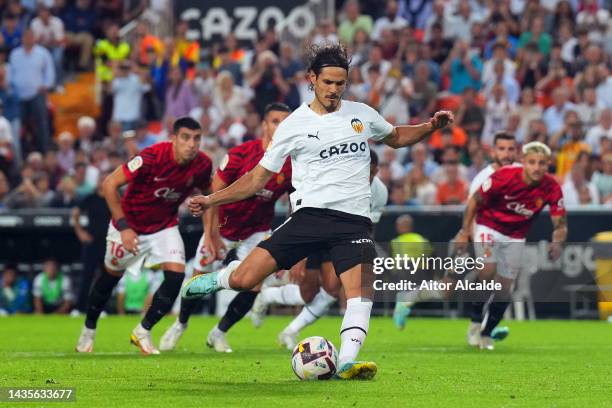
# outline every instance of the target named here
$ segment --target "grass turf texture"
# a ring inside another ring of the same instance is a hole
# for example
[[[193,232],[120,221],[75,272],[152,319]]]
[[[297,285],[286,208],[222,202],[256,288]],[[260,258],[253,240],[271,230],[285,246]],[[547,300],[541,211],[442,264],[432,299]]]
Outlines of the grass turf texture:
[[[236,406],[331,407],[336,406],[377,407],[612,407],[612,325],[601,322],[568,322],[562,321],[510,322],[511,336],[490,353],[467,347],[464,338],[467,320],[412,319],[404,332],[397,332],[390,319],[374,318],[360,357],[378,362],[379,373],[373,382],[345,382],[337,381],[299,382],[290,368],[290,353],[276,345],[276,335],[290,319],[282,317],[267,318],[262,329],[254,329],[248,321],[240,322],[230,333],[228,338],[235,351],[231,354],[218,354],[204,346],[206,334],[216,321],[211,318],[193,318],[176,352],[145,357],[133,346],[129,346],[129,334],[138,321],[137,317],[110,317],[99,322],[94,354],[78,355],[73,351],[82,323],[82,318],[25,316],[0,318],[0,386],[27,387],[76,387],[77,403],[54,403],[50,406],[128,407]],[[328,317],[303,331],[302,338],[313,335],[325,336],[339,348],[339,318]],[[156,343],[173,319],[166,318],[153,330]],[[21,403],[13,406],[41,406],[41,404]]]

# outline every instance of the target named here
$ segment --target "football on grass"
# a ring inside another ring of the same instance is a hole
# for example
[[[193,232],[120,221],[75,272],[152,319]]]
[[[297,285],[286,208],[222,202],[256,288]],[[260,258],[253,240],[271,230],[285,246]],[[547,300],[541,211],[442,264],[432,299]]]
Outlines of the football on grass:
[[[332,343],[323,337],[313,336],[300,341],[294,349],[292,355],[292,368],[297,377],[303,380],[322,380],[331,378],[336,372],[338,356],[336,349]]]

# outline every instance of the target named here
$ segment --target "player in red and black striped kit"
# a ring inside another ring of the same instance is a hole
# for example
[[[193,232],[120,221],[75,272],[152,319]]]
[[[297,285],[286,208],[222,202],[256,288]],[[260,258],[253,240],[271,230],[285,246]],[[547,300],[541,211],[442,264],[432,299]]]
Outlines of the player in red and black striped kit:
[[[274,214],[275,203],[283,194],[292,190],[291,179],[291,163],[288,157],[280,172],[270,179],[264,187],[254,195],[244,200],[222,206],[210,213],[205,226],[205,232],[198,246],[194,263],[194,275],[218,269],[220,265],[213,265],[212,261],[224,259],[227,249],[235,249],[237,258],[242,260],[263,240],[271,235],[270,227]],[[271,103],[266,108],[261,125],[262,135],[260,139],[246,142],[229,150],[212,180],[212,191],[218,191],[228,186],[250,171],[258,164],[272,140],[276,128],[291,112],[289,107],[280,103]],[[210,332],[207,342],[209,346],[220,352],[232,351],[225,338],[225,333],[250,310],[258,293],[257,289],[240,293],[233,299],[219,324]],[[188,319],[198,301],[182,299],[180,315],[177,320],[162,337],[160,344],[160,350],[173,350],[187,327]],[[217,241],[213,235],[218,230],[224,245],[217,246],[208,243]]]
[[[192,118],[184,117],[175,121],[170,142],[158,143],[145,149],[106,178],[103,185],[103,193],[112,215],[112,220],[108,228],[104,270],[90,291],[86,321],[76,348],[77,352],[91,352],[93,349],[97,320],[113,290],[125,270],[138,275],[142,266],[164,270],[164,280],[154,296],[151,305],[140,323],[131,333],[131,342],[140,348],[144,354],[159,354],[158,350],[153,346],[150,330],[171,308],[180,290],[185,270],[185,255],[184,246],[178,228],[178,207],[196,188],[206,192],[209,188],[212,169],[211,160],[199,150],[201,135],[201,125]],[[127,190],[121,199],[119,193],[119,188],[127,184]]]

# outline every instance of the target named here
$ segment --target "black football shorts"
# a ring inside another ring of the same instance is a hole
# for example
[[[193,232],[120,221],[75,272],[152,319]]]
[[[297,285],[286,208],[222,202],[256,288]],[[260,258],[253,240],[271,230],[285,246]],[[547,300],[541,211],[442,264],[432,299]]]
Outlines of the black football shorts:
[[[368,218],[329,209],[310,208],[306,207],[297,211],[275,230],[270,238],[261,242],[258,246],[268,251],[276,261],[278,269],[289,269],[295,264],[309,255],[324,251],[329,251],[329,258],[332,262],[338,275],[360,264],[372,264],[376,254],[374,243],[371,237],[372,223]]]

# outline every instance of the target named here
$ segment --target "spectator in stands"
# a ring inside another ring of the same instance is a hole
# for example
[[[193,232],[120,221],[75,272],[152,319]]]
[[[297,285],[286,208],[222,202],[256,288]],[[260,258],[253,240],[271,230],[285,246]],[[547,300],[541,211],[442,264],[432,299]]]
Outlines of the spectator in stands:
[[[576,107],[576,110],[587,131],[596,126],[599,118],[604,108],[597,100],[596,92],[594,87],[586,87],[579,96],[581,101]]]
[[[591,180],[594,186],[597,188],[602,204],[612,205],[612,153],[606,153],[602,158],[602,171],[595,172]]]
[[[58,143],[59,149],[57,153],[57,159],[59,166],[63,173],[67,173],[74,167],[76,154],[74,147],[75,142],[74,137],[70,132],[64,131],[59,135],[58,139]]]
[[[136,57],[139,64],[146,65],[150,65],[154,62],[156,58],[163,56],[164,52],[164,45],[161,39],[151,33],[147,21],[142,19],[137,22],[135,30],[135,38],[133,44],[133,52],[137,53]]]
[[[569,111],[575,112],[576,107],[573,103],[568,101],[568,91],[562,87],[554,89],[552,96],[553,100],[553,105],[546,109],[543,115],[544,122],[550,135],[560,131],[564,125],[564,118]]]
[[[462,101],[455,116],[455,123],[460,127],[466,131],[468,135],[478,135],[480,138],[485,121],[485,110],[480,106],[476,100],[476,92],[471,86],[464,89],[462,96]]]
[[[96,134],[96,122],[92,117],[88,116],[81,116],[77,122],[77,139],[75,147],[77,149],[82,150],[89,155],[93,153],[94,149],[98,142],[94,141]]]
[[[30,294],[30,285],[27,279],[19,276],[16,265],[12,264],[6,264],[0,278],[0,317],[9,314],[30,313],[32,309]]]
[[[404,187],[406,202],[410,205],[432,205],[436,204],[436,198],[437,188],[425,174],[422,166],[413,165],[405,178]]]
[[[554,148],[558,149],[556,164],[556,173],[559,177],[562,180],[572,167],[581,152],[591,154],[591,148],[584,140],[584,134],[583,125],[578,116],[574,111],[569,111],[566,116],[564,127],[557,133],[552,136],[549,144]]]
[[[548,33],[544,31],[544,20],[541,16],[537,16],[531,20],[530,30],[522,33],[519,39],[519,49],[525,47],[528,43],[532,42],[536,43],[540,52],[545,56],[549,54],[552,46],[552,37]]]
[[[80,278],[76,308],[81,312],[85,311],[89,292],[95,273],[103,268],[106,240],[105,241],[106,234],[110,220],[110,211],[103,196],[102,187],[102,183],[108,172],[104,173],[100,173],[95,192],[86,196],[79,202],[78,206],[74,207],[71,214],[74,231],[81,244],[81,260],[83,264],[82,274]],[[85,216],[89,219],[85,227],[81,221],[81,216]]]
[[[265,51],[258,55],[256,63],[246,75],[248,85],[253,88],[254,94],[253,106],[258,113],[263,116],[265,107],[270,103],[284,99],[284,96],[288,94],[289,90],[289,84],[284,80],[278,59],[272,51]]]
[[[93,50],[93,53],[96,59],[96,75],[99,81],[108,83],[112,81],[115,67],[120,63],[128,59],[130,52],[130,45],[119,37],[119,24],[112,22],[106,27],[106,38],[97,40]]]
[[[62,16],[66,33],[66,47],[78,49],[77,69],[81,71],[85,71],[90,69],[92,65],[92,53],[94,42],[94,37],[91,33],[96,24],[97,18],[96,10],[91,5],[91,0],[76,0],[75,3],[68,6]]]
[[[113,109],[112,120],[121,123],[123,130],[130,130],[134,129],[136,122],[143,117],[142,112],[142,101],[143,95],[151,89],[150,84],[142,80],[142,75],[132,70],[132,63],[128,61],[123,61],[115,72],[115,76],[112,82],[113,104]]]
[[[427,40],[426,43],[431,52],[431,58],[436,64],[441,65],[443,64],[449,55],[449,53],[453,48],[453,41],[452,41],[444,36],[442,24],[437,22],[432,25],[431,34],[431,38],[428,42]]]
[[[499,84],[504,88],[506,96],[509,102],[514,105],[519,102],[520,90],[520,86],[514,77],[506,72],[505,64],[503,60],[496,60],[493,69],[493,76],[487,81],[483,81],[484,89],[484,94],[487,99],[492,97],[492,90],[495,85]]]
[[[509,116],[514,109],[514,105],[507,96],[505,87],[500,83],[496,83],[491,90],[491,94],[487,100],[485,110],[485,124],[484,126],[481,140],[483,145],[488,146],[492,146],[495,133],[506,128],[508,123]]]
[[[25,8],[22,4],[22,0],[9,0],[7,5],[6,14],[15,16],[17,20],[17,26],[19,30],[23,33],[26,29],[31,19],[33,10],[29,10]],[[34,8],[36,4],[32,2],[33,8]]]
[[[539,50],[537,44],[533,43],[528,43],[522,51],[517,55],[518,69],[516,77],[520,84],[524,87],[534,88],[539,81],[544,78],[547,72],[546,64],[544,60],[544,55]]]
[[[197,106],[197,100],[195,96],[191,82],[185,79],[179,67],[172,67],[169,72],[168,81],[165,96],[165,107],[164,120],[171,118],[177,118],[188,115],[193,108]]]
[[[288,86],[288,91],[284,96],[284,102],[293,110],[297,109],[301,103],[299,91],[297,86],[304,75],[304,68],[302,63],[294,57],[294,47],[288,42],[282,42],[280,46],[280,54],[281,52],[279,63],[282,75],[284,80]]]
[[[601,142],[602,138],[612,141],[612,109],[608,108],[602,110],[599,116],[597,125],[593,127],[589,127],[585,140],[590,146],[593,153],[598,155],[601,154]]]
[[[437,96],[437,87],[435,83],[430,80],[430,71],[429,64],[424,61],[419,61],[416,65],[413,79],[403,78],[411,82],[411,92],[407,95],[408,99],[410,118],[414,121],[420,122],[432,116],[436,108]]]
[[[89,195],[95,191],[96,185],[89,183],[86,177],[87,166],[88,166],[86,162],[80,161],[75,164],[72,176],[76,186],[75,190],[77,201],[81,201],[85,197]]]
[[[200,62],[200,50],[199,41],[187,39],[188,23],[189,22],[181,20],[176,23],[174,42],[174,52],[172,56],[171,66],[179,65],[190,81],[195,77],[195,66]]]
[[[44,208],[49,207],[52,201],[55,196],[55,192],[51,188],[49,176],[46,172],[40,171],[34,175],[33,179],[34,185],[37,191],[37,197],[35,205],[37,207]]]
[[[372,40],[377,41],[381,38],[381,34],[384,29],[386,29],[400,32],[403,28],[408,26],[408,22],[402,17],[398,15],[399,7],[397,0],[386,0],[385,15],[376,19],[371,35]]]
[[[414,167],[420,167],[425,177],[431,177],[435,173],[439,166],[429,155],[427,148],[424,142],[420,142],[412,146],[410,152],[411,162],[405,166],[406,173],[410,173]]]
[[[38,15],[32,21],[30,26],[33,33],[38,44],[47,48],[50,52],[53,58],[56,73],[55,86],[63,86],[63,64],[65,45],[65,41],[64,24],[60,18],[52,15],[49,7],[43,3],[39,3],[38,8]]]
[[[19,25],[18,16],[9,13],[4,15],[3,24],[1,29],[2,39],[2,44],[9,54],[13,49],[14,49],[21,45],[22,37],[23,33],[21,28]]]
[[[459,148],[451,143],[445,143],[445,147],[438,153],[439,161],[442,165],[438,167],[434,173],[430,177],[433,182],[438,185],[447,180],[447,173],[448,175],[447,167],[452,167],[456,166],[458,171],[458,177],[463,181],[468,181],[468,169],[460,160],[461,157]],[[442,137],[446,138],[450,135],[447,133]]]
[[[47,149],[50,140],[49,119],[46,94],[55,85],[55,70],[53,60],[50,53],[43,47],[36,44],[34,33],[28,29],[24,31],[22,39],[23,45],[15,49],[10,55],[9,60],[10,74],[9,78],[20,101],[22,119],[32,127],[36,141],[35,146],[37,150],[44,153]]]
[[[58,262],[55,258],[49,257],[43,262],[43,270],[35,278],[33,284],[34,308],[35,313],[40,314],[66,314],[70,312],[73,299],[71,279],[60,271]]]
[[[344,7],[344,16],[341,20],[338,30],[338,34],[340,41],[346,44],[352,44],[356,30],[360,29],[364,31],[369,35],[371,34],[373,27],[372,16],[361,14],[359,2],[358,0],[347,0]]]
[[[465,88],[470,87],[480,91],[481,84],[482,62],[479,56],[468,49],[468,43],[460,40],[455,42],[455,46],[442,66],[442,72],[450,75],[450,84],[449,91],[454,94],[461,94]]]
[[[406,200],[406,193],[404,189],[404,184],[398,181],[396,182],[392,182],[389,193],[389,205],[394,205],[403,206],[408,204]]]
[[[336,33],[336,27],[334,23],[328,19],[322,19],[317,25],[313,31],[312,44],[320,45],[326,43],[338,43],[338,37]],[[354,45],[358,30],[355,34],[353,40]],[[366,36],[367,39],[367,33],[362,31]],[[353,51],[353,56],[357,55]]]
[[[34,179],[35,173],[31,166],[25,165],[21,171],[21,183],[7,195],[5,201],[5,206],[11,209],[32,208],[37,206],[39,195],[39,193],[34,183]]]
[[[445,162],[444,167],[445,176],[445,181],[440,182],[437,187],[436,202],[441,205],[461,204],[464,203],[467,197],[468,186],[459,176],[459,165],[458,161],[449,161],[451,160]]]
[[[234,84],[233,78],[229,72],[220,72],[217,76],[213,99],[215,107],[219,110],[220,116],[224,118],[227,117],[244,118],[246,114],[246,107],[248,100],[246,93],[243,89]]]
[[[597,187],[587,179],[585,166],[577,161],[572,167],[569,176],[567,177],[562,185],[564,204],[568,206],[576,206],[594,204],[600,203],[599,194]]]
[[[57,187],[55,196],[49,205],[54,208],[71,208],[75,206],[78,201],[76,195],[76,188],[77,186],[73,177],[69,176],[64,176],[60,181]]]
[[[239,86],[243,86],[243,79],[242,66],[237,62],[233,60],[232,55],[230,50],[227,46],[223,45],[219,47],[217,52],[218,58],[218,65],[213,67],[219,72],[224,71],[229,71],[232,75],[235,83]]]

